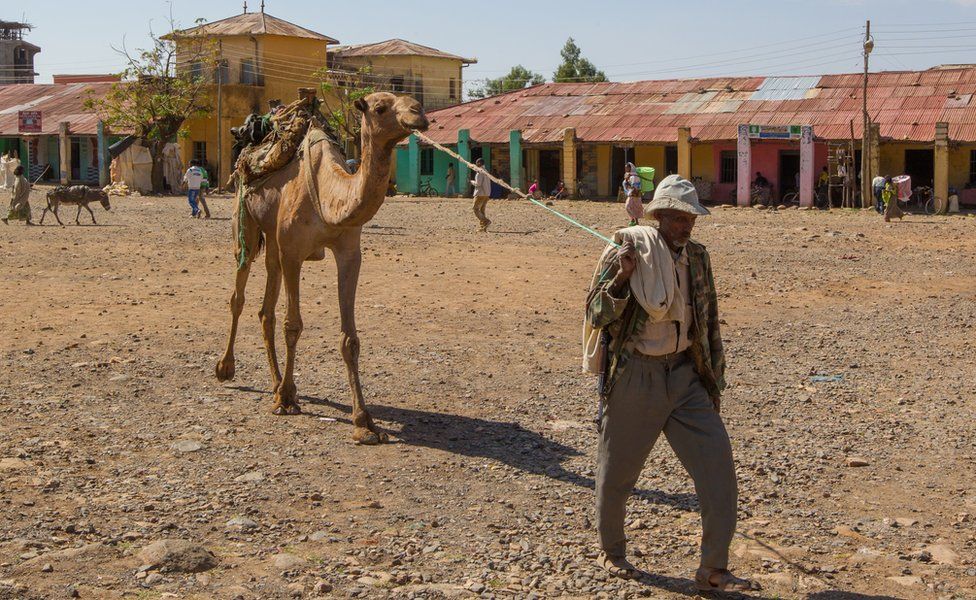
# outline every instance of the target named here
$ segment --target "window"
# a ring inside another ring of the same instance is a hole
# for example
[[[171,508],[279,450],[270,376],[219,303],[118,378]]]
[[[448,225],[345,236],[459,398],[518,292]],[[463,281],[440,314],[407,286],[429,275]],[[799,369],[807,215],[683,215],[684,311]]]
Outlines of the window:
[[[455,78],[451,78],[449,81],[449,96],[451,100],[457,100],[457,82]]]
[[[434,169],[434,152],[433,148],[426,148],[420,150],[420,170],[422,176],[432,176]]]
[[[737,183],[737,171],[738,169],[737,152],[732,149],[727,151],[722,151],[720,155],[720,176],[719,183],[727,184],[728,183]]]
[[[193,144],[192,158],[198,160],[202,164],[206,164],[207,154],[207,146],[206,142],[194,141]]]
[[[404,81],[403,77],[395,77],[390,80],[392,92],[403,92],[405,88],[404,85]]]
[[[190,64],[189,73],[190,71],[190,78],[195,81],[203,78],[203,66],[201,62],[194,62]]]
[[[262,85],[261,78],[259,74],[255,60],[250,58],[241,60],[240,79],[240,83],[244,85],[252,85],[257,86]]]
[[[217,67],[214,71],[214,83],[221,83],[225,84],[230,82],[229,69],[229,62],[225,59],[220,59],[218,63]]]
[[[976,150],[971,150],[970,153],[969,181],[971,183],[976,183]]]

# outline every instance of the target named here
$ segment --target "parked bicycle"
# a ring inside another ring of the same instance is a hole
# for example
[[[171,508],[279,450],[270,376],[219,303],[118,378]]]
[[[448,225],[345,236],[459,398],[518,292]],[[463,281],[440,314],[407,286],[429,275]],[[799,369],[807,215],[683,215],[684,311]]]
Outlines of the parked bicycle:
[[[935,199],[932,188],[927,186],[919,186],[914,188],[912,196],[915,204],[917,204],[918,209],[926,214],[934,214],[935,210]]]
[[[421,181],[418,193],[419,196],[435,197],[440,195],[438,191],[431,183],[431,177],[426,179],[421,179]]]

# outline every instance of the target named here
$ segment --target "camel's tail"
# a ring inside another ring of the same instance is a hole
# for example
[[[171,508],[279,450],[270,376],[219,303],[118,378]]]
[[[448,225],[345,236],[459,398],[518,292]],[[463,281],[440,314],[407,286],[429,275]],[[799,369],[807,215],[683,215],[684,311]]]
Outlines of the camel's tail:
[[[242,179],[238,179],[238,209],[235,214],[233,226],[235,237],[235,253],[237,260],[238,270],[242,269],[258,256],[265,244],[264,235],[255,219],[250,216],[247,206],[245,186]]]

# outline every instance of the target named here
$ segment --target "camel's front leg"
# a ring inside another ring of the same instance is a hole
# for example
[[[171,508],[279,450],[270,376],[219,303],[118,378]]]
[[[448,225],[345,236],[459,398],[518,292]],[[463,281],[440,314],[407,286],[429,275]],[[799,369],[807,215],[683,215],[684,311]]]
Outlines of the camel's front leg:
[[[359,273],[361,265],[360,230],[356,230],[343,236],[334,250],[337,267],[339,304],[341,321],[340,348],[347,371],[352,397],[352,417],[354,428],[353,439],[359,443],[372,445],[389,441],[388,435],[376,427],[365,406],[359,375],[359,360],[360,344],[355,323],[355,304]]]
[[[234,350],[239,320],[244,306],[246,286],[252,261],[248,260],[243,267],[236,271],[235,289],[231,297],[230,304],[232,320],[226,349],[224,355],[218,362],[215,370],[217,379],[222,382],[233,379],[235,375],[235,359]]]
[[[301,269],[304,258],[296,258],[292,256],[287,256],[282,253],[280,257],[280,265],[283,275],[287,301],[287,310],[284,326],[286,346],[286,354],[285,371],[276,391],[273,409],[273,413],[277,415],[289,415],[300,414],[301,410],[297,401],[297,390],[294,380],[294,372],[297,344],[303,329],[303,323],[301,318],[299,300],[299,290],[301,275]]]

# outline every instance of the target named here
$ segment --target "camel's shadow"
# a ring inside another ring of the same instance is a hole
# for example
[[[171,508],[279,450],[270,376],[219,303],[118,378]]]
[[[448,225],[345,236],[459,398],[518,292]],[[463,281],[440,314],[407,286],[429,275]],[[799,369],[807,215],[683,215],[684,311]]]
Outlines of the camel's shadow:
[[[492,421],[473,417],[372,404],[369,411],[376,419],[401,425],[400,431],[390,432],[404,444],[426,447],[464,456],[494,460],[526,473],[543,476],[584,488],[594,489],[594,479],[567,469],[563,464],[564,460],[584,455],[581,450],[558,442],[514,422]],[[665,504],[686,511],[699,511],[697,495],[689,493],[670,493],[658,490],[638,490],[633,491],[635,496],[655,504]],[[346,405],[315,397],[304,396],[299,398],[309,404],[323,406],[349,415],[351,409]],[[346,417],[338,420],[350,424]]]

